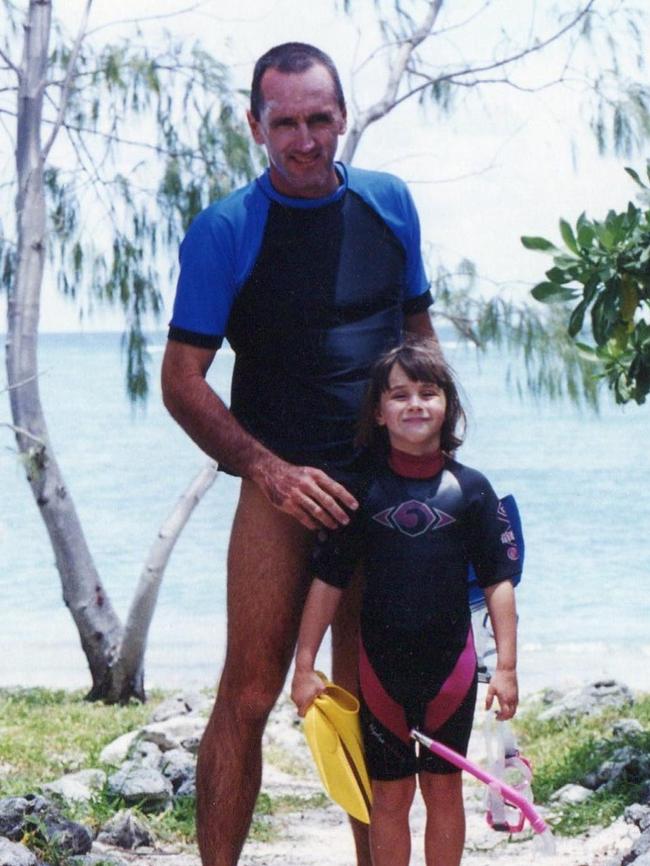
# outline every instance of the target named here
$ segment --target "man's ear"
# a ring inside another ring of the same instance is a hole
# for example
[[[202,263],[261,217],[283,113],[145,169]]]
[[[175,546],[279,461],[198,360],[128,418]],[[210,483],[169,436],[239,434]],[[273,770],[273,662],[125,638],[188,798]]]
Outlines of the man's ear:
[[[249,109],[246,114],[249,127],[254,141],[259,145],[265,144],[260,122],[254,116]]]
[[[339,136],[345,133],[347,129],[347,110],[345,109],[341,112],[342,116],[342,122],[339,129]]]

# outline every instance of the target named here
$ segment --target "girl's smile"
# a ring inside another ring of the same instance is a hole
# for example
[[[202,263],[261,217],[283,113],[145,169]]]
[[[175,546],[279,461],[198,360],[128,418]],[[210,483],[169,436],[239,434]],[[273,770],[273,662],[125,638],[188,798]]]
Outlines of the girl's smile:
[[[391,446],[412,455],[422,455],[435,452],[440,449],[440,432],[445,421],[446,409],[446,398],[442,389],[433,382],[415,381],[409,378],[400,365],[396,363],[391,370],[388,381],[388,388],[382,393],[376,415],[377,425],[386,426]]]

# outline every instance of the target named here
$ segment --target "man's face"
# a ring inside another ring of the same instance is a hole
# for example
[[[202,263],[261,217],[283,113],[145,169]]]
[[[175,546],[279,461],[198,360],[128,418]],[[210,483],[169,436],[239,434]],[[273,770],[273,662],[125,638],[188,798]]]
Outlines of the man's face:
[[[339,136],[345,131],[346,117],[339,107],[331,75],[323,65],[316,64],[301,73],[283,73],[271,68],[264,73],[261,83],[263,106],[259,121],[248,112],[248,120],[255,141],[266,148],[270,165],[271,182],[278,192],[291,197],[316,198],[327,196],[337,188],[338,181],[333,164]]]

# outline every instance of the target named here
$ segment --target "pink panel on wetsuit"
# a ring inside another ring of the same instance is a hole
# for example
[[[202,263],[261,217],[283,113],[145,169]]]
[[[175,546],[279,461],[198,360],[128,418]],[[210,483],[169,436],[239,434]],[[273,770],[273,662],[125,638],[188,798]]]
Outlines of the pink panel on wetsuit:
[[[470,627],[466,644],[453,669],[436,696],[427,706],[425,718],[425,728],[427,732],[434,733],[457,711],[474,681],[476,658],[472,631]],[[371,665],[362,642],[360,642],[359,668],[361,692],[368,707],[374,716],[389,730],[401,740],[407,743],[410,741],[410,730],[403,707],[388,695]]]
[[[435,733],[459,708],[467,694],[474,680],[476,664],[476,657],[471,627],[468,632],[467,642],[451,673],[442,686],[438,693],[427,706],[425,718],[425,730],[431,734]]]
[[[361,691],[368,707],[375,717],[389,730],[396,736],[406,743],[410,743],[410,731],[406,718],[404,710],[401,705],[391,698],[385,690],[371,665],[362,642],[360,642],[359,657],[359,670]]]

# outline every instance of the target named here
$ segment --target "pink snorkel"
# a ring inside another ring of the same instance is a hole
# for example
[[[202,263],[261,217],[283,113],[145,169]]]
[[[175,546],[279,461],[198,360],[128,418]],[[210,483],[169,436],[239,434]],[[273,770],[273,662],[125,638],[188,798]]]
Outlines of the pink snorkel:
[[[504,782],[446,746],[414,729],[410,732],[412,737],[431,751],[460,769],[468,772],[485,784],[489,786],[491,792],[497,793],[507,805],[511,805],[517,808],[522,814],[522,820],[515,826],[508,825],[504,828],[516,833],[523,828],[523,815],[528,820],[534,832],[543,836],[545,841],[553,843],[549,827],[535,809],[533,805],[522,792]],[[489,812],[487,821],[492,824]]]

